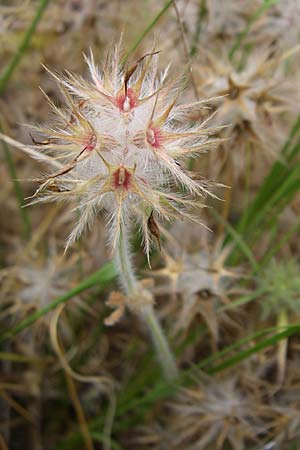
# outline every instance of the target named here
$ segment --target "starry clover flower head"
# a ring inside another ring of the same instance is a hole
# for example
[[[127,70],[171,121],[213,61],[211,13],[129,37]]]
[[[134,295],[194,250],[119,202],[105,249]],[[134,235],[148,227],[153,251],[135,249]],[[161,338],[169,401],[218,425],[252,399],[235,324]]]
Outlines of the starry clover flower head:
[[[189,123],[190,110],[202,108],[202,103],[198,102],[188,105],[177,105],[177,100],[185,79],[168,80],[168,68],[159,75],[158,66],[158,52],[154,50],[140,58],[131,66],[126,68],[122,63],[119,45],[113,51],[109,52],[101,68],[96,67],[92,53],[86,59],[89,68],[91,80],[87,81],[70,73],[60,76],[52,74],[57,81],[66,101],[66,108],[60,109],[48,98],[59,123],[51,129],[37,128],[46,137],[40,142],[34,136],[31,154],[40,159],[46,159],[53,169],[41,182],[32,201],[75,201],[79,216],[77,223],[67,240],[67,247],[76,241],[85,229],[91,227],[98,213],[106,212],[109,241],[113,250],[117,244],[123,228],[125,233],[134,222],[141,230],[145,251],[149,258],[151,241],[153,237],[159,243],[159,228],[157,222],[161,219],[171,220],[177,217],[195,219],[193,212],[199,204],[196,199],[209,193],[209,182],[184,169],[184,160],[202,152],[211,142],[210,136],[215,131],[208,128],[207,123]]]

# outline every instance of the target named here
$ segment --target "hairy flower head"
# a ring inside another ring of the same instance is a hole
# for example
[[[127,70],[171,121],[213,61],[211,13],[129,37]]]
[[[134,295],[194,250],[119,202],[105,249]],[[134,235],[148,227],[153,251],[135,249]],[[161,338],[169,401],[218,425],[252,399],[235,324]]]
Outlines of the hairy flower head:
[[[214,98],[215,115],[213,122],[215,126],[226,126],[223,136],[226,140],[221,146],[224,151],[216,155],[221,161],[213,161],[213,172],[220,172],[225,165],[232,164],[236,177],[244,172],[248,154],[252,154],[252,165],[258,169],[261,161],[264,165],[278,155],[279,150],[283,143],[287,125],[290,121],[294,120],[299,109],[299,96],[298,79],[292,80],[286,77],[285,68],[285,60],[298,50],[293,48],[289,53],[277,55],[272,47],[265,46],[251,53],[244,64],[238,70],[226,54],[217,55],[204,49],[201,54],[201,64],[198,68],[199,91],[205,98]]]
[[[76,200],[80,218],[68,239],[67,245],[71,244],[80,236],[84,229],[91,226],[98,212],[103,211],[107,213],[109,238],[112,248],[116,247],[122,228],[127,229],[133,221],[141,228],[146,252],[149,256],[151,236],[159,240],[158,218],[170,220],[177,216],[193,218],[188,209],[197,205],[193,197],[207,194],[208,183],[192,175],[181,166],[184,158],[196,155],[208,144],[210,131],[205,129],[206,123],[189,124],[186,118],[193,108],[199,109],[200,102],[187,106],[175,106],[182,83],[178,80],[167,81],[167,70],[159,76],[157,67],[158,59],[157,52],[148,53],[127,69],[122,66],[118,47],[114,52],[109,53],[101,69],[96,68],[92,54],[86,59],[91,75],[91,82],[68,73],[64,76],[54,75],[66,100],[67,106],[64,110],[59,108],[48,99],[59,121],[58,125],[50,130],[38,129],[47,137],[40,142],[34,137],[34,156],[48,161],[54,169],[42,182],[32,201]]]
[[[193,236],[193,232],[198,228],[192,224],[188,227],[185,223],[183,228],[180,223],[173,226],[172,246],[167,245],[169,253],[163,252],[164,265],[160,268],[152,271],[152,275],[157,279],[153,292],[158,296],[165,296],[169,294],[179,299],[179,311],[176,307],[176,321],[171,325],[175,334],[180,330],[187,331],[200,315],[206,323],[214,343],[218,341],[221,322],[238,329],[238,324],[225,313],[220,311],[220,307],[229,304],[231,296],[238,292],[237,281],[243,274],[226,267],[226,259],[231,249],[228,245],[222,249],[221,239],[213,245],[200,245],[196,248],[200,241],[199,232]],[[187,244],[191,236],[193,241],[193,248],[188,248]]]
[[[212,450],[229,448],[233,450],[245,450],[250,448],[270,448],[267,444],[277,439],[278,429],[283,421],[285,428],[287,423],[287,411],[267,404],[266,399],[261,395],[267,391],[257,389],[258,379],[254,388],[253,381],[236,373],[230,377],[211,379],[204,377],[192,388],[183,388],[169,406],[171,411],[171,423],[169,427],[171,438],[175,444],[169,448],[183,448],[187,450]],[[261,444],[256,447],[255,444]]]

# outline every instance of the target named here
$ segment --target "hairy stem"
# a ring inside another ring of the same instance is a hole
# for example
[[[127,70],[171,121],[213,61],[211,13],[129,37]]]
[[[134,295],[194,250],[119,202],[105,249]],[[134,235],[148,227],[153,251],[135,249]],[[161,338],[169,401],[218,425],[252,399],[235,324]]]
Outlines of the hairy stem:
[[[138,291],[138,284],[132,264],[130,254],[128,240],[127,235],[121,230],[118,247],[117,248],[114,256],[116,269],[118,273],[121,282],[124,290],[128,296],[135,296]]]
[[[164,374],[167,380],[172,381],[176,380],[178,376],[175,360],[171,351],[167,340],[156,316],[150,294],[144,290],[136,278],[134,269],[131,260],[129,249],[128,238],[125,232],[121,231],[119,243],[114,256],[116,269],[119,275],[123,287],[129,299],[129,308],[140,317],[141,321],[145,323],[151,336],[156,353]]]
[[[141,318],[146,324],[150,333],[157,356],[165,376],[168,381],[175,381],[178,377],[178,373],[175,360],[161,326],[157,318],[152,304],[147,304],[149,305],[145,305],[141,312]]]

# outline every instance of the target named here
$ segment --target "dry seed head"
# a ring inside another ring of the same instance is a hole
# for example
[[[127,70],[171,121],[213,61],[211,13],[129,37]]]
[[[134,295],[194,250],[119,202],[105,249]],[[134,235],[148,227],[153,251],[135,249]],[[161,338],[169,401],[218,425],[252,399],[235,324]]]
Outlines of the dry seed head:
[[[236,35],[244,30],[248,22],[261,5],[261,0],[253,0],[250,2],[246,2],[238,0],[226,0],[226,2],[221,0],[207,0],[207,27],[205,31],[209,41],[218,40],[222,40],[235,38]]]
[[[272,434],[277,432],[276,425],[284,420],[284,413],[274,411],[273,407],[268,405],[258,390],[254,390],[243,377],[231,374],[228,378],[211,379],[205,377],[191,388],[182,389],[176,399],[169,404],[170,412],[168,427],[173,441],[171,448],[183,448],[187,450],[211,450],[227,448],[234,450],[245,450],[253,447],[257,444],[269,442],[273,439]],[[268,448],[260,446],[258,448]]]
[[[198,80],[198,89],[204,97],[214,99],[212,105],[215,111],[215,115],[212,120],[213,126],[225,126],[222,135],[224,142],[221,147],[223,151],[213,156],[211,172],[215,176],[226,166],[232,165],[234,176],[237,178],[243,175],[247,161],[247,155],[251,154],[252,164],[256,172],[261,172],[267,163],[277,157],[285,136],[287,125],[295,119],[299,111],[299,81],[297,75],[294,79],[286,77],[285,69],[288,53],[279,55],[274,54],[272,46],[263,46],[251,53],[241,70],[237,70],[235,66],[224,52],[217,56],[211,52],[202,49],[200,56],[200,64],[196,68],[195,75]],[[291,52],[298,51],[291,48]]]
[[[107,212],[109,238],[112,248],[116,247],[122,227],[128,228],[133,221],[139,226],[143,236],[145,251],[149,256],[151,239],[155,238],[159,243],[159,230],[156,220],[160,218],[170,220],[178,216],[194,218],[187,210],[198,205],[194,198],[207,194],[208,183],[191,176],[182,166],[182,161],[203,151],[209,140],[209,133],[205,131],[206,124],[189,124],[187,117],[191,110],[199,105],[175,106],[182,84],[181,80],[166,81],[168,70],[158,75],[158,52],[147,53],[131,67],[124,69],[120,61],[119,46],[108,55],[102,69],[96,68],[92,54],[86,60],[89,67],[92,83],[69,73],[61,78],[53,73],[67,102],[66,110],[59,109],[48,99],[58,118],[59,126],[50,130],[40,129],[47,138],[41,142],[34,140],[35,148],[50,155],[55,171],[42,181],[33,201],[76,200],[81,217],[68,239],[67,246],[71,244],[80,236],[84,229],[91,226],[98,212],[103,211]]]
[[[242,276],[242,272],[227,269],[225,263],[230,250],[229,246],[222,248],[222,242],[218,240],[213,247],[208,246],[195,250],[195,239],[199,239],[199,234],[194,240],[194,251],[187,251],[183,243],[184,238],[182,228],[178,227],[181,232],[181,237],[177,236],[178,241],[172,242],[172,247],[168,245],[171,254],[163,252],[164,262],[163,267],[152,271],[152,275],[157,279],[153,292],[158,296],[165,296],[171,293],[179,298],[179,310],[175,309],[177,319],[174,323],[172,328],[175,335],[180,330],[188,330],[199,314],[206,323],[214,341],[217,342],[219,337],[219,324],[226,323],[237,329],[239,325],[225,312],[218,310],[221,305],[228,305],[233,294],[238,293],[237,282]],[[194,224],[187,228],[185,223],[185,231],[190,233]],[[179,231],[175,229],[175,236]]]
[[[267,16],[261,21],[262,25],[259,30],[258,37],[265,40],[276,41],[276,46],[285,49],[298,45],[300,36],[299,27],[298,25],[300,20],[300,0],[285,0],[283,1],[279,1],[274,3],[273,7],[269,9]]]

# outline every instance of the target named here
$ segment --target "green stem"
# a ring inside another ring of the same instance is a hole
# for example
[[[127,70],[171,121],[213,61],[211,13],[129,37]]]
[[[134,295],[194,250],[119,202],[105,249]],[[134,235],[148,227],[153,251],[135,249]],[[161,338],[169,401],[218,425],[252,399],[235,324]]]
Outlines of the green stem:
[[[145,322],[150,332],[154,347],[156,351],[157,356],[160,363],[166,379],[169,381],[175,381],[178,377],[178,373],[174,357],[171,351],[167,340],[165,336],[161,326],[157,318],[152,304],[148,304],[143,307],[141,315],[142,318]]]
[[[116,269],[125,292],[129,299],[129,305],[132,311],[140,317],[141,321],[145,323],[151,336],[151,338],[164,374],[168,381],[173,381],[178,378],[178,374],[175,361],[167,340],[155,313],[151,299],[149,302],[149,295],[140,285],[136,278],[130,255],[127,234],[122,230],[120,234],[119,243],[114,256]]]
[[[138,289],[138,283],[136,279],[133,267],[131,261],[129,250],[128,239],[126,234],[121,230],[119,241],[119,244],[114,256],[116,269],[119,275],[120,280],[125,291],[127,295],[131,296],[135,295]]]

